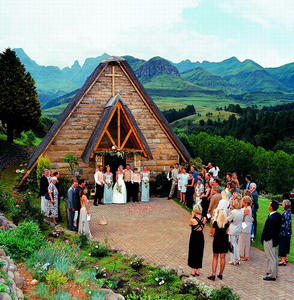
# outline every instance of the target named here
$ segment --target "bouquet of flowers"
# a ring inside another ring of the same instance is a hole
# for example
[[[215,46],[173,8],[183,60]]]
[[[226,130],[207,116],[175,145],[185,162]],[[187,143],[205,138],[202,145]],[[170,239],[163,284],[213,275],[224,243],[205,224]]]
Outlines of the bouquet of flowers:
[[[147,179],[143,179],[143,183],[145,186],[145,188],[147,188],[149,183],[149,180]]]
[[[117,183],[116,188],[117,192],[121,194],[122,194],[122,185],[121,185]]]
[[[107,182],[106,183],[106,184],[108,187],[109,190],[112,186],[113,182],[111,181]]]

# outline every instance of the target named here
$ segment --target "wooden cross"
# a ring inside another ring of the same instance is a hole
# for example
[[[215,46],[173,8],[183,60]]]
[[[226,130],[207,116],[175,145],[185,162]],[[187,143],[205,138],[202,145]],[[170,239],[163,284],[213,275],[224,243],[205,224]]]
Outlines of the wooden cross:
[[[120,77],[123,75],[115,74],[115,67],[116,66],[112,65],[112,74],[105,74],[105,76],[110,77],[112,77],[112,96],[115,96],[115,77]]]

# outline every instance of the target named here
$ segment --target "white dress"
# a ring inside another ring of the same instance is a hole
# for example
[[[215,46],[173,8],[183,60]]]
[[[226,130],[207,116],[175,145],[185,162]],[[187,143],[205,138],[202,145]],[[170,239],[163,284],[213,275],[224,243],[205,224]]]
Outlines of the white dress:
[[[123,177],[124,174],[118,174],[118,179],[113,188],[113,199],[112,203],[119,204],[123,204],[127,202],[127,196],[126,187],[124,182]]]

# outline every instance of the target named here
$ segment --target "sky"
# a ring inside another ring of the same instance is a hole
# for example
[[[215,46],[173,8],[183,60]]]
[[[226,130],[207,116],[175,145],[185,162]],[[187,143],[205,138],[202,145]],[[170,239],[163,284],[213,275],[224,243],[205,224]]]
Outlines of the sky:
[[[7,47],[16,48],[23,48],[28,55],[40,65],[56,65],[60,67],[71,66],[76,59],[82,64],[87,57],[96,57],[105,52],[111,55],[130,55],[144,59],[149,59],[155,56],[160,56],[175,62],[187,59],[194,61],[220,61],[230,57],[235,56],[242,61],[250,58],[265,67],[274,67],[289,63],[294,61],[294,0],[147,0],[49,0],[0,0],[0,52],[4,51]]]

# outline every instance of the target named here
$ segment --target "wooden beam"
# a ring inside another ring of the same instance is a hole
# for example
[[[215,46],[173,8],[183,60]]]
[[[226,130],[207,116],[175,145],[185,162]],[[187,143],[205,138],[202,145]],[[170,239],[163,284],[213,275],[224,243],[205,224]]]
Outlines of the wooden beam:
[[[117,146],[109,131],[107,130],[109,129],[106,129],[106,133],[108,136],[110,140],[113,144],[116,148]]]
[[[105,76],[110,77],[112,77],[112,95],[114,98],[115,94],[115,77],[121,77],[123,76],[119,74],[115,74],[115,67],[116,66],[112,65],[112,73],[110,74],[105,74]]]
[[[121,119],[120,112],[121,110],[120,103],[118,103],[118,129],[117,127],[118,131],[117,133],[119,134],[117,135],[118,141],[118,148],[122,147],[121,146],[121,139],[120,141],[121,137]]]
[[[133,131],[131,128],[128,133],[121,146],[122,150],[125,145],[130,136]]]

